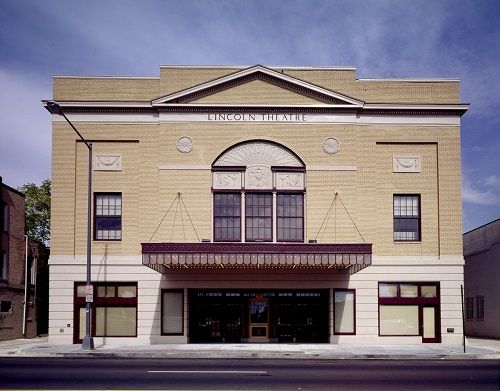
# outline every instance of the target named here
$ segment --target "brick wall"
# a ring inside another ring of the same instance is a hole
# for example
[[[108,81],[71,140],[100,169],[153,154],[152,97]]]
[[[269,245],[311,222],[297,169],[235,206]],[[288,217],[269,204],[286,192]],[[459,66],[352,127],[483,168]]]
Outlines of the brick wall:
[[[225,76],[242,69],[241,68],[191,67],[186,68],[178,67],[162,67],[160,71],[160,78],[92,77],[54,77],[53,90],[53,96],[55,100],[68,101],[78,101],[82,100],[97,101],[132,101],[151,100]],[[356,70],[330,69],[303,69],[281,68],[275,70],[296,78],[369,103],[431,103],[442,104],[459,102],[459,82],[455,80],[443,80],[438,82],[415,80],[411,81],[379,79],[356,79]]]
[[[11,310],[7,312],[0,312],[0,340],[5,340],[18,338],[22,337],[23,304],[24,300],[24,261],[25,246],[24,231],[25,227],[24,208],[24,196],[6,185],[1,185],[2,202],[8,205],[8,217],[7,232],[2,232],[2,250],[8,254],[7,277],[5,280],[0,280],[0,301],[11,302]]]
[[[434,128],[424,126],[408,128],[394,126],[382,128],[378,126],[328,125],[255,125],[219,124],[215,133],[211,124],[153,125],[109,125],[85,124],[80,127],[82,133],[95,140],[95,153],[122,154],[123,166],[120,172],[94,172],[94,192],[123,192],[123,238],[121,242],[94,243],[93,254],[106,253],[110,255],[140,254],[140,241],[148,241],[176,194],[181,191],[196,229],[203,238],[210,238],[211,214],[210,210],[211,178],[209,170],[172,171],[158,169],[163,164],[201,164],[209,166],[223,150],[242,140],[263,139],[279,142],[294,151],[309,165],[355,165],[356,171],[307,171],[307,239],[315,237],[332,200],[334,191],[339,193],[349,212],[367,241],[374,243],[374,254],[395,255],[461,255],[460,176],[458,149],[458,127],[441,127],[438,134]],[[71,139],[71,129],[57,123],[54,127],[54,154],[52,242],[53,254],[86,254],[86,175],[74,175],[87,172],[87,152],[84,146]],[[392,239],[392,193],[422,193],[422,242],[408,246],[394,243]],[[324,241],[355,241],[360,239],[347,214],[337,214],[337,235],[333,231],[333,222],[325,228]],[[392,155],[421,155],[423,170],[419,173],[404,174],[392,172]],[[323,139],[334,134],[342,143],[341,151],[335,156],[326,155],[321,148]],[[184,135],[190,136],[196,145],[191,154],[178,153],[175,146],[177,139]],[[164,223],[157,237],[166,240],[167,236],[160,233],[173,223],[171,215]],[[178,220],[176,234],[171,240],[182,240],[181,226]],[[405,143],[390,144],[401,140],[401,133],[405,134]],[[115,136],[115,142],[105,141]],[[65,140],[74,146],[69,149]]]

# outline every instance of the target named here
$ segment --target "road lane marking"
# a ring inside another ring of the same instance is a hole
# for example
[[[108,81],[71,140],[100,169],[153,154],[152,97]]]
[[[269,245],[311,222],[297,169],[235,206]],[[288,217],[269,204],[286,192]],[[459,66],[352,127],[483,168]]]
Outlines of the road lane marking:
[[[230,370],[148,370],[147,373],[156,373],[179,374],[248,374],[267,375],[267,371],[252,371]]]

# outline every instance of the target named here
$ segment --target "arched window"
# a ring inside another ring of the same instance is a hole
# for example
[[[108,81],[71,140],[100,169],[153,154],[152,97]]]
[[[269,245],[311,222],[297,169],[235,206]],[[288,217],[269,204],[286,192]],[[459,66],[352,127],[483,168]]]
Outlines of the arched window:
[[[278,242],[304,242],[304,213],[305,165],[297,155],[282,145],[266,141],[250,141],[233,146],[220,155],[212,165],[212,187],[214,195],[213,210],[213,241]]]

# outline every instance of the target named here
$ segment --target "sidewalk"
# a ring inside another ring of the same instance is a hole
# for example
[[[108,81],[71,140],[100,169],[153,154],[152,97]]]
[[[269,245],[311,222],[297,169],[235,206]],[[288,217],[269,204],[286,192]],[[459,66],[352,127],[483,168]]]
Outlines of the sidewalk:
[[[80,345],[49,345],[45,336],[44,338],[26,339],[0,342],[0,357],[90,357],[140,358],[219,359],[229,358],[258,359],[495,359],[500,360],[500,340],[468,338],[465,354],[462,347],[438,344],[404,345],[372,345],[368,346],[321,344],[174,344],[123,346],[105,345],[96,347],[94,351],[83,351]]]

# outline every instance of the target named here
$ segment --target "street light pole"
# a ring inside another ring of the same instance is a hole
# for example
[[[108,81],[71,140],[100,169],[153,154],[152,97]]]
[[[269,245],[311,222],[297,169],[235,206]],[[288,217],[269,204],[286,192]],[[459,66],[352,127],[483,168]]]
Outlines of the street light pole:
[[[93,290],[91,280],[91,237],[92,185],[92,143],[87,142],[65,114],[62,107],[56,101],[47,101],[46,103],[48,111],[52,114],[62,115],[67,122],[73,129],[88,148],[88,186],[87,227],[87,242],[86,273],[86,331],[85,336],[82,341],[82,350],[94,350],[94,341],[91,335],[91,315],[93,296]]]

